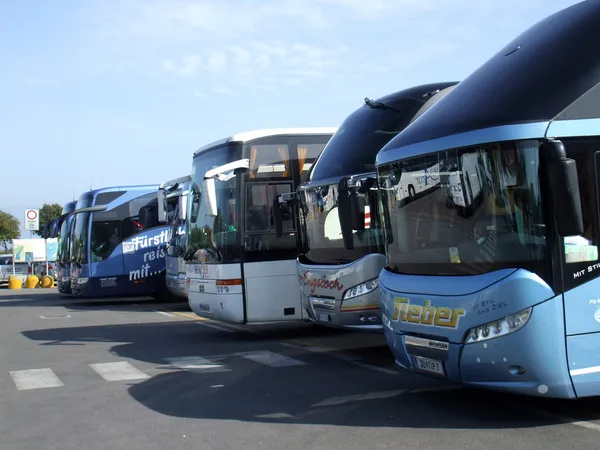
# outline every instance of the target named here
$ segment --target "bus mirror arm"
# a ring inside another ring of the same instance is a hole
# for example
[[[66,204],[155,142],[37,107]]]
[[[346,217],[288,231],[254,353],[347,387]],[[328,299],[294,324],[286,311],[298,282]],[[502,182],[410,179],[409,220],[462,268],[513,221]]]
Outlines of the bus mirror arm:
[[[542,144],[541,149],[542,153],[546,159],[548,179],[551,192],[552,209],[557,213],[554,215],[559,235],[564,236],[582,235],[584,231],[579,185],[576,164],[575,160],[566,157],[566,153],[563,143],[558,140],[549,139]]]

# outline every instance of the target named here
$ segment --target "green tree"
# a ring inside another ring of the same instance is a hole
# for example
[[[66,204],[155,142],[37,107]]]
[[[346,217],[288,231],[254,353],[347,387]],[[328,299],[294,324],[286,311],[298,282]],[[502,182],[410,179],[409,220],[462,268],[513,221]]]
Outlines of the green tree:
[[[43,231],[46,224],[52,222],[59,217],[62,213],[62,206],[57,203],[49,204],[44,203],[39,212],[39,230],[33,232],[43,238]]]
[[[5,253],[8,249],[10,243],[11,244],[12,239],[16,239],[20,237],[20,224],[17,218],[10,214],[6,212],[0,210],[0,246],[4,247]]]

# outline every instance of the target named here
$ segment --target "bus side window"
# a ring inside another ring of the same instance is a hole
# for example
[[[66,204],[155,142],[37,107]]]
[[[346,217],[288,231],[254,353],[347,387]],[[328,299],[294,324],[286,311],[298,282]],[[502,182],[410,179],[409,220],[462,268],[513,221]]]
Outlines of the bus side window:
[[[597,179],[600,174],[600,152],[595,152],[594,149],[600,149],[600,139],[577,138],[573,139],[564,139],[567,158],[575,159],[577,168],[583,218],[584,228],[584,235],[564,237],[565,268],[565,289],[569,289],[589,280],[600,276],[600,271],[589,272],[587,269],[590,263],[598,261],[598,242],[599,232]]]

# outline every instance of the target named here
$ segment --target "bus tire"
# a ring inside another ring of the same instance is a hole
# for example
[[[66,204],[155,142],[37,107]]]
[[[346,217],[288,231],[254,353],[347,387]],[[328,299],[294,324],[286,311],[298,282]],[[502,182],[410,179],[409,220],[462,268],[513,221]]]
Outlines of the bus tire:
[[[411,202],[415,200],[416,192],[414,187],[411,183],[408,187],[408,190],[409,198]]]

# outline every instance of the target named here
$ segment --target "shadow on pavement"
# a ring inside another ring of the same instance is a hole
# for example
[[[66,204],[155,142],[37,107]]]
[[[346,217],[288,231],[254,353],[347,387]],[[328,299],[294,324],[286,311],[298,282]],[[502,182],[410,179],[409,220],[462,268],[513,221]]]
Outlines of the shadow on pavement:
[[[99,343],[115,343],[109,348],[112,354],[121,358],[151,363],[153,367],[143,369],[153,375],[147,380],[132,384],[128,389],[131,397],[149,409],[168,416],[199,419],[222,419],[252,422],[309,424],[352,426],[473,429],[511,429],[535,427],[565,422],[554,417],[545,417],[538,411],[570,417],[574,420],[600,420],[600,401],[594,398],[577,402],[525,397],[472,389],[422,392],[418,390],[451,385],[407,372],[391,375],[368,370],[341,360],[282,345],[289,331],[274,332],[270,335],[207,328],[197,321],[183,321],[175,323],[169,322],[31,330],[23,332],[24,336],[43,345],[63,345]],[[291,357],[305,364],[285,367],[269,367],[249,360],[239,353],[269,351]],[[199,356],[213,362],[210,369],[184,370],[167,364],[167,358]],[[312,328],[312,333],[332,331]],[[534,414],[525,408],[539,410]],[[323,333],[314,335],[324,339]]]

